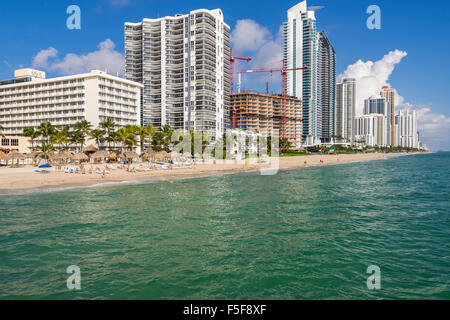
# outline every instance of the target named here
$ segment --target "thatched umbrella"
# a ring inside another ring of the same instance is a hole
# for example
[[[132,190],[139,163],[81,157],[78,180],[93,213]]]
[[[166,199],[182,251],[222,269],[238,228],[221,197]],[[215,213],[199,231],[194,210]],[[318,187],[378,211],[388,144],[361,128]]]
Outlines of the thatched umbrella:
[[[102,160],[107,159],[109,155],[107,151],[101,150],[96,152],[90,157],[95,160],[99,159]]]
[[[72,160],[73,156],[68,152],[66,151],[62,151],[57,154],[52,156],[51,159],[54,160]]]
[[[136,152],[132,151],[129,151],[124,154],[127,160],[131,160],[138,159],[139,157],[139,156]]]
[[[180,153],[173,151],[169,154],[172,160],[173,159],[178,159],[176,158],[180,157]]]
[[[108,156],[109,159],[117,159],[118,155],[117,153],[113,151],[114,152],[110,152]]]
[[[93,145],[91,144],[87,146],[82,150],[85,152],[96,152],[97,150],[97,148]]]
[[[6,160],[12,160],[13,165],[14,164],[14,160],[18,160],[18,162],[17,162],[19,165],[19,160],[24,160],[27,158],[24,155],[16,151],[13,151],[6,155]]]
[[[160,153],[156,153],[154,156],[154,158],[158,161],[164,161],[165,159],[165,157],[162,153],[161,151]]]
[[[1,151],[0,152],[0,162],[2,160],[6,160],[7,159],[6,154]]]
[[[72,160],[81,162],[82,161],[88,161],[89,159],[89,157],[85,154],[81,152],[79,153],[78,153],[72,156]]]

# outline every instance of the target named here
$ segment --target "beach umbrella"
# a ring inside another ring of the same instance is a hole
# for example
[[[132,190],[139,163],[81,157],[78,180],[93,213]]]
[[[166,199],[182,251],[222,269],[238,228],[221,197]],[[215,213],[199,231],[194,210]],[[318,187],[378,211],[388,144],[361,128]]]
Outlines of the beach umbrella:
[[[111,152],[110,154],[109,152],[108,158],[111,159],[117,159],[117,155],[118,156],[116,152]]]
[[[125,157],[128,159],[134,160],[132,159],[138,159],[139,157],[139,156],[136,152],[132,151],[129,151],[125,153]]]
[[[78,161],[85,161],[89,160],[89,158],[86,154],[82,153],[78,153],[72,156],[72,158],[73,160]]]
[[[96,152],[91,156],[93,159],[103,159],[108,157],[109,156],[108,152],[104,151],[105,150],[101,150]]]
[[[158,154],[157,152],[154,156],[154,158],[158,161],[164,161],[165,157],[164,156],[160,151]]]
[[[18,160],[18,164],[19,162],[19,160],[24,160],[27,158],[24,155],[16,151],[15,151],[8,153],[6,156],[6,160],[12,160],[13,165],[14,164],[14,160]]]
[[[82,150],[85,152],[96,152],[97,150],[97,148],[93,145],[91,144],[87,146]]]
[[[38,167],[39,168],[50,168],[53,166],[49,164],[43,164]]]
[[[5,153],[1,151],[0,152],[0,160],[6,160],[7,158]]]
[[[148,148],[144,150],[144,153],[154,153],[154,150],[152,148]]]

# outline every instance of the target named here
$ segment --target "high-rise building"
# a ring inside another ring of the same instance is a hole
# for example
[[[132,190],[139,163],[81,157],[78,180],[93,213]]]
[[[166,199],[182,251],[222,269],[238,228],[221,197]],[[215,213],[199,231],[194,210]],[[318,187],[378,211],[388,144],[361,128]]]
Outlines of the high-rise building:
[[[395,97],[395,90],[387,86],[383,86],[381,90],[380,95],[385,98],[387,102],[389,102],[391,107],[389,116],[390,120],[391,134],[391,146],[395,145],[395,108],[396,104]]]
[[[308,67],[303,71],[301,70],[289,72],[287,78],[287,94],[298,98],[302,100],[303,110],[303,142],[309,145],[314,144],[319,144],[322,131],[321,126],[322,116],[318,100],[318,62],[319,36],[316,25],[315,10],[312,10],[307,7],[307,2],[303,1],[288,10],[287,15],[287,22],[283,23],[284,43],[284,59],[288,68]]]
[[[364,111],[364,115],[379,114],[383,115],[386,122],[384,127],[386,131],[386,141],[383,140],[383,145],[390,146],[392,145],[392,139],[391,137],[392,133],[390,116],[391,114],[391,104],[384,98],[380,96],[373,96],[365,100]]]
[[[221,136],[224,132],[225,125],[229,120],[230,66],[230,28],[224,21],[221,9],[210,10],[200,9],[184,15],[178,14],[173,17],[166,17],[155,19],[145,19],[137,23],[125,23],[125,38],[126,78],[143,84],[142,115],[143,124],[158,127],[169,125],[173,128],[188,130],[193,129],[209,133],[212,137]]]
[[[124,127],[128,125],[140,125],[140,92],[142,88],[142,84],[106,74],[104,71],[94,70],[88,73],[46,79],[45,72],[27,68],[15,71],[15,79],[0,82],[0,125],[5,128],[1,131],[5,135],[22,135],[24,128],[32,127],[37,129],[41,123],[49,121],[56,127],[60,129],[64,126],[72,126],[78,121],[87,120],[96,128],[104,119],[112,118],[119,127]]]
[[[395,134],[396,132],[395,141],[395,146],[414,148],[419,148],[420,145],[418,133],[418,125],[417,114],[415,110],[399,110],[396,115],[395,120]]]
[[[241,93],[233,93],[231,96],[231,106],[237,110],[237,119],[238,129],[247,130],[252,130],[261,133],[262,136],[274,136],[277,130],[280,136],[282,128],[281,115],[282,96],[278,95],[257,93],[255,92],[243,92]],[[290,141],[295,148],[300,148],[302,141],[302,115],[301,100],[293,97],[286,97],[286,131],[285,133],[286,139]]]
[[[335,135],[335,107],[336,99],[335,95],[336,85],[336,53],[327,36],[323,30],[319,36],[319,47],[318,70],[318,108],[321,112],[321,142],[330,142],[332,137]]]
[[[336,89],[336,98],[335,121],[335,132],[334,136],[337,138],[344,139],[348,142],[352,143],[354,139],[354,129],[353,131],[354,124],[356,104],[356,79],[350,78],[346,78],[342,80],[342,82],[337,84]]]
[[[354,143],[369,146],[387,146],[390,142],[388,139],[387,123],[388,123],[386,116],[382,114],[377,114],[367,114],[360,116],[356,117],[354,123]]]

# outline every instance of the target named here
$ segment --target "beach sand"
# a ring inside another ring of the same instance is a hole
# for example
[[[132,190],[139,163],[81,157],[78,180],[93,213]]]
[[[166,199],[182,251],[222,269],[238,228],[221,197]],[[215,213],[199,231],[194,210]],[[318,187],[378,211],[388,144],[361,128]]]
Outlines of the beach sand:
[[[181,169],[165,170],[161,169],[144,172],[131,173],[124,170],[113,170],[103,178],[101,174],[72,174],[61,172],[56,172],[55,168],[49,169],[50,173],[44,174],[33,172],[38,168],[30,166],[18,168],[12,168],[0,167],[0,194],[17,194],[29,192],[31,190],[40,191],[74,187],[78,187],[120,182],[129,183],[141,182],[153,180],[170,180],[201,177],[219,174],[231,173],[245,171],[251,171],[273,167],[282,169],[291,168],[329,165],[346,163],[358,161],[365,161],[395,157],[407,155],[406,153],[389,154],[373,153],[368,154],[313,155],[293,157],[271,158],[269,163],[263,164],[259,163],[255,163],[236,162],[231,160],[227,163],[205,164],[198,164],[189,169]],[[279,159],[279,165],[275,164]],[[101,168],[105,165],[97,165]],[[90,164],[84,167],[89,168]],[[132,165],[137,167],[137,164]]]

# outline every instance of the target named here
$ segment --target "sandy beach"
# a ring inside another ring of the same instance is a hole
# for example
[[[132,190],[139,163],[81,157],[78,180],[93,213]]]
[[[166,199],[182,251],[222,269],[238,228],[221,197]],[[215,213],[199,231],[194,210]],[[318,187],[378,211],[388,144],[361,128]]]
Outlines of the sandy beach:
[[[257,163],[228,161],[228,163],[205,163],[197,164],[193,167],[188,169],[177,169],[167,170],[161,169],[134,173],[119,169],[111,171],[105,175],[95,173],[89,174],[56,172],[55,168],[49,169],[50,173],[44,174],[33,172],[38,168],[30,166],[18,168],[12,168],[0,167],[0,194],[17,194],[29,192],[31,190],[42,191],[62,188],[79,187],[121,182],[128,183],[133,183],[154,180],[170,180],[191,178],[208,176],[212,175],[273,168],[279,167],[280,169],[341,164],[358,161],[367,161],[409,155],[414,153],[401,153],[393,154],[370,153],[370,154],[315,155],[269,159],[269,163]],[[104,169],[106,165],[94,165]],[[139,164],[132,165],[137,168]],[[279,159],[279,165],[275,164]],[[148,165],[143,162],[143,166]]]

